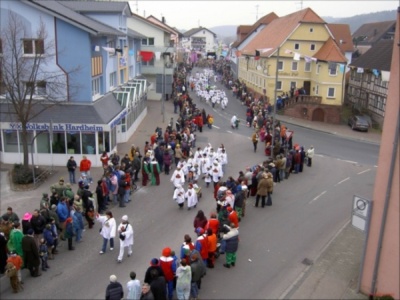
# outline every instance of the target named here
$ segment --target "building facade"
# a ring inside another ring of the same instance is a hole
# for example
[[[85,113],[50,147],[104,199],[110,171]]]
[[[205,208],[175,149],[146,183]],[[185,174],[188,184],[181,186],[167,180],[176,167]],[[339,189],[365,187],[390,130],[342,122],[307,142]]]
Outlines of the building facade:
[[[23,44],[16,46],[23,50],[22,59],[28,59],[38,57],[32,51],[38,45],[36,33],[42,23],[45,27],[47,36],[42,43],[55,51],[45,54],[49,59],[41,67],[37,78],[42,78],[40,83],[28,83],[35,89],[32,103],[36,106],[26,127],[29,144],[29,162],[41,165],[64,165],[70,155],[87,155],[92,161],[94,166],[101,165],[98,156],[104,151],[110,152],[117,147],[117,143],[127,141],[146,114],[147,83],[145,78],[139,76],[140,68],[135,58],[140,49],[141,35],[127,28],[127,17],[131,13],[126,2],[105,2],[53,1],[1,1],[1,25],[4,30],[8,25],[8,19],[12,15],[21,20],[27,30],[21,40]],[[21,124],[15,116],[6,87],[5,93],[0,96],[0,147],[1,161],[8,163],[19,163],[23,161],[22,137],[23,132]],[[45,103],[53,83],[43,84],[43,76],[50,72],[58,72],[64,75],[64,80],[58,82],[60,95],[58,103]],[[2,41],[3,59],[6,59],[11,46]],[[26,41],[33,41],[31,48],[25,46]],[[102,15],[107,15],[102,22]]]

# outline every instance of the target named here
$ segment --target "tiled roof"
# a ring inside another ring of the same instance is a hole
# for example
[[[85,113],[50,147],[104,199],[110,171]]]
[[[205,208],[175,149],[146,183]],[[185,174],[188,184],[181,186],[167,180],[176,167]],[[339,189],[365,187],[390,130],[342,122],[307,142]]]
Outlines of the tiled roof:
[[[101,34],[121,36],[125,34],[118,30],[100,22],[93,19],[80,14],[70,9],[63,5],[65,1],[38,0],[31,1],[24,2],[28,4],[28,5],[39,6],[46,10],[47,12],[68,22],[78,24],[82,28],[95,34]]]
[[[248,34],[253,26],[254,25],[239,25],[237,28],[237,34]]]
[[[69,123],[100,124],[107,124],[122,111],[122,108],[112,93],[109,93],[94,103],[86,104],[80,104],[68,102],[53,106],[47,109],[31,120],[30,122],[43,123],[49,122],[51,120],[61,123]],[[7,103],[0,103],[0,114],[2,122],[17,122],[16,116],[13,112],[13,110]]]
[[[272,50],[262,53],[261,52],[261,56],[268,56],[275,52],[275,51],[289,36],[297,26],[301,23],[314,23],[325,24],[326,22],[322,19],[310,8],[306,8],[297,12],[275,19],[251,40],[248,45],[245,46],[242,51],[242,54],[255,55],[255,50],[265,48],[272,48]]]
[[[152,22],[151,19],[155,19],[157,21],[161,23],[165,26],[171,31],[173,32],[171,33],[177,34],[181,34],[177,29],[172,27],[165,23],[164,23],[160,20],[152,15],[151,15],[146,18],[146,19],[150,21],[151,22]]]
[[[375,69],[387,71],[390,71],[394,40],[380,40],[375,44],[366,52],[358,58],[353,61],[350,65],[356,67],[360,67],[370,69]]]
[[[332,34],[334,39],[339,47],[343,53],[348,52],[354,52],[354,45],[353,43],[349,25],[347,24],[327,24],[328,29],[329,29]]]
[[[346,58],[343,54],[339,47],[336,43],[332,38],[329,38],[319,50],[313,57],[319,59],[317,60],[325,61],[341,63],[347,63],[347,59]]]
[[[77,12],[122,12],[128,5],[129,11],[130,9],[128,2],[114,1],[73,1],[67,0],[69,1],[61,0],[62,4],[67,7]]]
[[[367,23],[360,26],[352,35],[353,38],[364,37],[365,37],[365,39],[357,43],[360,45],[372,44],[374,43],[383,37],[388,31],[392,31],[396,25],[396,20],[391,20],[393,21],[376,22],[372,23]],[[394,34],[394,30],[393,30],[393,34]]]
[[[213,34],[215,36],[217,35],[208,29],[204,27],[199,27],[197,28],[193,28],[189,30],[184,33],[183,34],[184,37],[189,37],[198,32],[202,30],[206,30]]]
[[[148,24],[156,27],[164,31],[165,32],[171,33],[171,30],[168,29],[154,22],[152,22],[149,20],[137,14],[134,13],[133,12],[131,17],[138,19]]]

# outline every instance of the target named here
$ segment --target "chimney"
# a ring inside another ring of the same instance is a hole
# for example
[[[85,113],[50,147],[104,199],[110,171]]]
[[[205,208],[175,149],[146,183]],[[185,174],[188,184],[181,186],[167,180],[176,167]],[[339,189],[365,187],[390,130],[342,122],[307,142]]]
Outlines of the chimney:
[[[162,16],[162,23],[166,24],[165,23],[165,18],[166,17]]]
[[[374,36],[376,36],[378,31],[375,27],[374,32]]]

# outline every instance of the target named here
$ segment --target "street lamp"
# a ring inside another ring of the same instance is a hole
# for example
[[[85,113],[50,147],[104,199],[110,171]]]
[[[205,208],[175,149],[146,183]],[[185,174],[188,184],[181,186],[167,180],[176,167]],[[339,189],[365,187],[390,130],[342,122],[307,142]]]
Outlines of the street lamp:
[[[275,140],[275,127],[276,109],[277,90],[278,78],[279,64],[280,48],[279,46],[277,50],[276,65],[275,83],[274,96],[274,105],[273,109],[272,126],[272,135],[271,152],[273,158],[273,151]]]
[[[165,74],[166,62],[165,57],[170,55],[166,51],[171,47],[169,46],[168,46],[163,53],[163,69],[162,86],[162,121],[164,124],[165,120],[165,90],[166,92],[165,85]]]

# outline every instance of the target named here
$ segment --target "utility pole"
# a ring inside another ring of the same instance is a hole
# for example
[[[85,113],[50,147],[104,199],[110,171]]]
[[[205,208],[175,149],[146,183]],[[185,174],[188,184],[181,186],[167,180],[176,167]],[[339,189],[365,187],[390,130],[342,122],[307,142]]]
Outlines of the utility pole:
[[[259,5],[258,4],[254,7],[256,7],[256,22],[258,19],[258,13]]]

